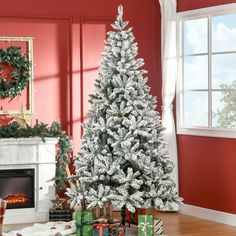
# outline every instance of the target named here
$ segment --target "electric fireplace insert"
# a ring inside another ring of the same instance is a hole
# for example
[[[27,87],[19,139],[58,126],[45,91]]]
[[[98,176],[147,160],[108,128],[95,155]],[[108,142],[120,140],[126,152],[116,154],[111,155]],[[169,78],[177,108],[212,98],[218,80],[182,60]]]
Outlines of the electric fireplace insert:
[[[0,170],[0,198],[5,199],[7,202],[7,209],[29,208],[34,208],[35,203],[34,202],[34,180],[35,176],[34,169],[11,169],[7,170],[3,169],[5,170]]]

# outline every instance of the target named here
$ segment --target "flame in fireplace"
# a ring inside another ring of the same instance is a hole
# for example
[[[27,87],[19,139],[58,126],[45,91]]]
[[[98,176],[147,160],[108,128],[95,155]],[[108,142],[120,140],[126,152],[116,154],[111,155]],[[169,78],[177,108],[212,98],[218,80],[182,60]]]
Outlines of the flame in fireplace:
[[[7,204],[23,204],[27,203],[30,199],[26,195],[22,194],[12,194],[14,195],[9,195],[5,198],[4,199],[6,200]]]

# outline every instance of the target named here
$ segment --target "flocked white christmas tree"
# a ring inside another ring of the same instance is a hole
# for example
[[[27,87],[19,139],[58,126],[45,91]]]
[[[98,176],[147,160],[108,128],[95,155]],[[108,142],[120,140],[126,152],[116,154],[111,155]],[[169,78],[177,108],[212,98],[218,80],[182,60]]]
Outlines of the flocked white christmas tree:
[[[125,29],[129,22],[124,22],[122,18],[123,14],[123,7],[119,5],[117,19],[112,26],[116,31],[108,32],[108,36],[97,80],[96,79],[94,95],[90,96],[91,107],[88,113],[89,121],[84,126],[84,133],[81,151],[76,159],[74,163],[76,171],[77,184],[68,189],[67,193],[70,197],[72,206],[79,204],[84,200],[89,203],[89,207],[101,206],[106,202],[110,201],[119,208],[126,206],[130,211],[134,212],[135,208],[146,207],[154,207],[158,209],[162,209],[170,206],[174,202],[180,203],[182,200],[178,195],[176,190],[174,181],[170,178],[170,174],[174,166],[165,150],[165,144],[162,135],[163,130],[158,112],[156,110],[156,98],[149,94],[150,88],[146,85],[147,79],[144,75],[147,71],[140,69],[144,64],[143,59],[137,59],[138,48],[131,28]]]

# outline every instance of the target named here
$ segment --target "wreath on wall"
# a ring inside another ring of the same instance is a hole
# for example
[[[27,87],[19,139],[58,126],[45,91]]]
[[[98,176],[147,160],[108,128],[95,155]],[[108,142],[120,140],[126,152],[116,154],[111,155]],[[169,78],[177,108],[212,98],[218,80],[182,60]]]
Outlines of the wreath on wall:
[[[0,99],[11,98],[13,98],[21,94],[21,92],[27,85],[29,81],[31,75],[30,70],[31,62],[27,59],[26,54],[22,54],[21,51],[21,47],[18,47],[12,46],[4,49],[0,49]],[[4,72],[7,67],[11,71],[8,75],[4,74]]]

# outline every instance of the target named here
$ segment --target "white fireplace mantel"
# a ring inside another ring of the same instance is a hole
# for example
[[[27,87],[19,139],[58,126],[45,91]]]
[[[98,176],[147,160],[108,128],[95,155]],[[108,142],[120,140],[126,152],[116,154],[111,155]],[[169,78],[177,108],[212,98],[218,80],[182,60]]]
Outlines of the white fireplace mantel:
[[[34,137],[30,138],[20,138],[16,139],[14,138],[0,139],[0,170],[15,169],[24,169],[31,168],[35,170],[35,187],[34,191],[35,199],[35,208],[11,209],[7,209],[6,214],[4,220],[4,224],[26,223],[33,222],[43,222],[48,221],[48,216],[51,205],[51,200],[55,198],[55,193],[54,182],[50,181],[55,175],[56,162],[55,160],[56,150],[55,146],[58,141],[58,138],[46,138],[44,143],[40,137]]]

